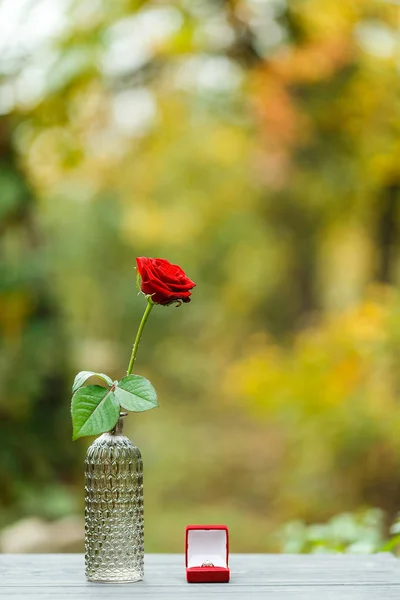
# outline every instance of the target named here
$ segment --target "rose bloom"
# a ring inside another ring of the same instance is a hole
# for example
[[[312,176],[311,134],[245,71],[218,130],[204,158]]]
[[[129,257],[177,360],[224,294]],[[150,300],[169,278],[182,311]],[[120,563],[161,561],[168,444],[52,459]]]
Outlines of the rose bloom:
[[[150,295],[152,300],[155,304],[168,305],[174,302],[190,302],[191,290],[197,285],[186,276],[185,272],[177,265],[172,264],[165,259],[160,258],[138,257],[136,259],[138,271],[141,279],[140,286],[142,292],[146,295]]]

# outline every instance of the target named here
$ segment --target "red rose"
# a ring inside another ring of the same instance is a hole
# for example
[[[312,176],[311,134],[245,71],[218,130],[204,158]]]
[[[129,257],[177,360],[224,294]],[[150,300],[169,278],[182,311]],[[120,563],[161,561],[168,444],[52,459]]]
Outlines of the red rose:
[[[191,290],[197,285],[186,276],[185,272],[177,265],[173,265],[169,261],[159,258],[137,257],[136,261],[141,280],[140,288],[145,295],[150,295],[155,304],[167,305],[177,301],[190,302]]]

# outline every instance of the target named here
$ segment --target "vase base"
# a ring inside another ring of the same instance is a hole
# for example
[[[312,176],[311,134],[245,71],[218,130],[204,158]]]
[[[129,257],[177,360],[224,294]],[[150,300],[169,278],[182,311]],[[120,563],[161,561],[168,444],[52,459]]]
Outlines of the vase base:
[[[123,578],[114,578],[116,579],[108,578],[98,578],[86,577],[87,581],[90,582],[105,584],[119,584],[134,583],[142,580],[143,576],[139,575],[135,577]]]

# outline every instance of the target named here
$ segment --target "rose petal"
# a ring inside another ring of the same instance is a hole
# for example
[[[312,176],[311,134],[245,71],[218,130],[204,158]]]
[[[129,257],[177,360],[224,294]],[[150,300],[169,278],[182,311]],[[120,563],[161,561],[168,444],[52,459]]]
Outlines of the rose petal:
[[[191,290],[195,287],[195,283],[187,277],[184,271],[177,265],[171,264],[167,259],[143,257],[138,257],[136,260],[139,273],[141,277],[141,291],[147,295],[151,295],[153,302],[164,305],[170,304],[175,301],[190,302]]]

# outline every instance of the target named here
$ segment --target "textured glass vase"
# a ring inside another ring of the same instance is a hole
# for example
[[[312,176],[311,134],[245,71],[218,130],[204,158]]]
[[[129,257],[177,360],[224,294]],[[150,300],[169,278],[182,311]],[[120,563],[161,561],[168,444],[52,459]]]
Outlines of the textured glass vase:
[[[98,437],[88,449],[85,462],[85,554],[86,574],[87,580],[99,582],[134,582],[143,578],[144,541],[143,522],[143,485],[142,462],[140,451],[123,433],[123,418],[125,414],[121,413],[118,423],[113,430]]]

